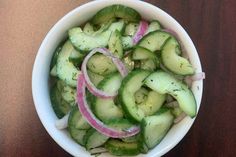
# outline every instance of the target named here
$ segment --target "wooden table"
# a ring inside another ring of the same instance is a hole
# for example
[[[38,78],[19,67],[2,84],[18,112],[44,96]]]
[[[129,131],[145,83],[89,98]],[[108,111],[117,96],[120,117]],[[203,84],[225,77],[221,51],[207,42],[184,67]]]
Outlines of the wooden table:
[[[223,157],[232,157],[236,156],[236,72],[236,36],[236,0],[149,0],[147,1],[163,9],[176,18],[189,34],[197,47],[206,76],[204,83],[204,93],[202,103],[199,114],[192,128],[186,136],[175,148],[165,155],[167,157],[182,156],[201,157],[206,156]],[[33,103],[31,91],[31,74],[33,62],[38,49],[44,37],[53,24],[69,11],[88,1],[86,0],[62,0],[58,1],[38,0],[0,0],[0,48],[1,46],[0,58],[0,157],[26,157],[30,156],[35,157],[44,157],[48,156],[65,157],[70,155],[57,145],[47,133],[43,127],[36,113]]]

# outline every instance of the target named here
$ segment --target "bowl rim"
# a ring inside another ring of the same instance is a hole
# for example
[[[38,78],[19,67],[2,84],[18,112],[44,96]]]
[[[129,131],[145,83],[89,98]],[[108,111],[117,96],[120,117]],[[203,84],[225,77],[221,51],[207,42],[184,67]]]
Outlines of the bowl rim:
[[[46,35],[46,36],[43,40],[37,53],[33,67],[32,74],[32,91],[33,99],[36,110],[37,113],[41,122],[46,130],[56,143],[66,151],[71,154],[75,156],[77,154],[76,153],[63,144],[54,136],[54,132],[51,130],[46,121],[44,117],[46,113],[42,113],[40,107],[38,96],[41,93],[38,93],[37,88],[39,82],[35,81],[37,80],[37,74],[40,64],[40,60],[42,51],[44,48],[47,41],[50,40],[50,36],[51,36],[55,29],[61,25],[65,19],[69,18],[74,14],[92,5],[95,5],[101,3],[112,2],[108,4],[108,5],[112,3],[125,3],[125,1],[130,2],[134,2],[143,5],[145,5],[145,7],[150,7],[156,9],[160,12],[164,14],[178,26],[185,37],[185,39],[189,41],[191,48],[194,50],[193,55],[197,58],[193,59],[197,62],[198,68],[198,72],[202,72],[201,62],[196,49],[193,43],[193,42],[183,27],[171,16],[169,14],[158,7],[146,2],[134,0],[101,0],[97,1],[91,1],[87,3],[81,5],[70,11],[59,20],[56,23],[50,30]],[[179,143],[187,133],[191,127],[196,117],[195,118],[191,120],[182,133],[177,139],[172,142],[166,147],[158,154],[159,155],[161,156],[165,154]],[[197,110],[198,112],[201,104],[203,89],[203,82],[204,81],[200,80],[196,82],[200,89],[199,88],[198,95],[198,103]],[[157,155],[157,154],[154,153],[153,157]]]

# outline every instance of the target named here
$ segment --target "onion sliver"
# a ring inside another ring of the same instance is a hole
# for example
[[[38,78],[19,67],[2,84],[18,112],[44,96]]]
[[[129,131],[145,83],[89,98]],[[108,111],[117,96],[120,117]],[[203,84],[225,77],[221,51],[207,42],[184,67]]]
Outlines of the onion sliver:
[[[113,98],[118,94],[116,93],[108,93],[98,89],[95,86],[91,81],[88,75],[87,70],[87,63],[90,58],[96,53],[98,52],[99,53],[106,55],[106,56],[111,58],[113,62],[116,66],[122,77],[125,77],[128,73],[128,72],[123,62],[118,58],[113,55],[108,49],[104,48],[95,48],[86,56],[82,64],[82,68],[81,69],[85,79],[86,85],[89,91],[94,95],[101,98]]]
[[[102,122],[94,116],[87,103],[85,90],[86,88],[85,79],[83,74],[80,74],[78,78],[77,87],[77,103],[80,111],[82,115],[92,127],[102,134],[103,134],[106,136],[114,138],[123,138],[132,136],[137,134],[138,132],[139,134],[140,129],[138,126],[134,126],[130,128],[129,127],[126,131],[122,130],[116,130],[107,126]]]
[[[67,128],[68,124],[68,120],[70,112],[68,113],[64,116],[64,117],[60,119],[55,122],[55,125],[57,129],[63,129]]]
[[[136,44],[138,43],[140,39],[144,36],[147,31],[148,27],[148,23],[145,21],[144,20],[140,21],[140,23],[138,29],[133,38],[133,43]]]

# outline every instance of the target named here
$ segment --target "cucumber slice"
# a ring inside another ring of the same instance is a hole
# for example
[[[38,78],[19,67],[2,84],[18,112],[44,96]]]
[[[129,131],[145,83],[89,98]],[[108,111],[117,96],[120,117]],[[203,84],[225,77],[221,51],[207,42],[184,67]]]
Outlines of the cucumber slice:
[[[137,32],[139,24],[137,23],[128,23],[130,24],[126,25],[124,35],[131,36],[132,36]]]
[[[61,51],[58,56],[57,65],[57,75],[61,80],[65,81],[65,83],[73,87],[76,87],[78,75],[80,74],[80,71],[69,61],[69,57],[72,51],[74,51],[74,48],[70,41],[67,41],[63,46],[62,50]]]
[[[102,54],[94,54],[89,60],[87,64],[87,66],[90,71],[100,75],[107,75],[113,73],[117,71],[117,69],[115,65],[110,58]]]
[[[59,43],[59,44],[55,50],[50,64],[50,69],[51,69],[56,65],[58,56],[61,50],[64,43],[65,43],[64,39],[63,41]]]
[[[135,10],[129,7],[128,7],[121,5],[116,4],[114,5],[108,6],[104,8],[97,12],[93,18],[91,20],[92,23],[95,24],[101,24],[114,18],[121,18],[127,21],[134,22],[136,22],[140,20],[141,18],[140,14]]]
[[[104,76],[94,73],[89,70],[87,71],[88,73],[88,75],[92,83],[97,87],[97,86],[104,78]]]
[[[126,119],[120,118],[116,118],[112,119],[109,119],[106,121],[105,122],[108,126],[117,130],[124,130],[129,128],[133,126],[133,124]]]
[[[83,29],[83,32],[87,34],[92,35],[94,33],[94,29],[92,24],[88,22],[89,23],[86,23]]]
[[[68,130],[70,135],[72,139],[76,141],[76,142],[82,146],[86,145],[85,144],[84,140],[83,140],[87,132],[87,130],[80,130],[73,127],[69,127],[69,129]]]
[[[104,122],[110,119],[118,118],[122,118],[123,117],[123,113],[121,109],[116,105],[115,104],[114,100],[110,99],[104,99],[96,97],[94,101],[93,108],[94,111],[96,116],[101,120]],[[116,74],[112,74],[99,83],[98,88],[101,89],[101,90],[109,93],[110,92],[117,92],[120,87],[122,79],[121,75],[117,73]]]
[[[54,65],[50,72],[50,75],[54,77],[57,77],[57,73],[56,68],[57,70],[56,65]]]
[[[176,79],[171,75],[167,73],[160,70],[160,71],[155,72],[153,73],[144,80],[145,84],[150,88],[158,92],[158,93],[165,94],[165,93],[169,94],[175,98],[178,102],[179,103],[179,107],[188,115],[193,118],[194,117],[196,116],[197,111],[197,107],[196,103],[195,98],[192,92],[187,86],[187,85]]]
[[[140,122],[145,115],[143,111],[139,108],[137,106],[135,102],[135,96],[134,98],[135,92],[139,90],[143,84],[144,79],[151,73],[149,71],[141,70],[135,70],[137,71],[133,71],[130,73],[123,79],[121,87],[119,90],[119,99],[120,97],[122,107],[128,117],[131,120],[138,122]]]
[[[170,111],[168,111],[158,115],[150,116],[143,119],[141,123],[141,132],[143,140],[143,141],[147,146],[150,149],[154,148],[157,144],[159,144],[164,137],[167,133],[173,123],[174,118]]]
[[[132,59],[134,60],[138,60],[153,59],[153,60],[157,59],[156,54],[155,54],[151,51],[145,48],[138,46],[136,47],[135,48],[133,52]]]
[[[77,106],[73,107],[73,108],[69,116],[68,122],[68,126],[72,128],[84,130],[86,130],[90,128],[90,126],[86,120],[84,119],[79,110]]]
[[[94,35],[90,35],[83,32],[80,27],[76,27],[69,30],[69,38],[71,42],[75,47],[77,50],[84,51],[90,51],[95,48],[100,47],[106,47],[108,43],[109,37],[110,39],[111,31],[109,30],[107,30],[101,33]]]
[[[143,138],[139,137],[138,142],[138,148],[140,152],[146,154],[149,150],[149,149],[145,143],[144,141],[143,143]]]
[[[74,104],[75,106],[76,93],[76,89],[69,86],[63,81],[61,80],[60,79],[57,83],[57,87],[59,90],[61,94],[63,101],[64,99],[67,103],[71,104]]]
[[[77,50],[74,49],[71,53],[69,57],[69,61],[71,62],[76,66],[80,65],[82,62],[84,58],[85,54],[82,53]]]
[[[172,38],[168,39],[163,47],[161,55],[162,62],[167,69],[176,74],[181,75],[190,75],[194,74],[194,69],[188,60],[180,56],[176,53],[177,50],[177,52],[181,51],[180,48],[180,46],[175,38],[171,37]]]
[[[160,30],[162,28],[160,22],[156,20],[152,21],[149,25],[147,32],[147,34],[154,31]]]
[[[141,60],[140,63],[140,68],[144,70],[153,71],[155,71],[157,67],[157,63],[156,60],[151,59],[147,59],[145,60]]]
[[[147,98],[145,102],[141,103],[138,107],[144,112],[145,116],[149,116],[152,115],[158,111],[161,107],[165,101],[166,97],[166,95],[162,94],[160,94],[154,91],[150,91],[147,96]]]
[[[142,38],[138,44],[138,46],[144,47],[144,48],[148,49],[153,52],[158,51],[160,51],[165,42],[171,35],[169,33],[162,31],[158,30],[158,31],[151,32],[146,35]]]
[[[89,150],[93,148],[99,147],[100,146],[104,144],[104,143],[110,138],[96,131],[95,129],[91,128],[91,130],[90,128],[84,137],[84,140],[83,138],[85,145],[86,149]]]
[[[128,36],[124,36],[121,38],[122,44],[122,46],[124,50],[129,50],[134,46],[133,42],[132,37]]]
[[[138,155],[139,153],[138,146],[137,142],[134,142],[126,143],[122,141],[114,139],[110,139],[110,141],[109,139],[107,143],[106,141],[105,148],[113,155],[121,156],[125,155],[130,156]]]
[[[50,96],[52,107],[57,117],[60,119],[66,115],[70,110],[70,108],[71,108],[69,104],[63,100],[61,94],[56,85],[54,85],[50,91]]]
[[[111,24],[108,29],[113,32],[117,31],[116,30],[120,32],[121,33],[122,33],[125,27],[125,23],[124,20],[119,20],[119,21],[111,23]]]
[[[123,57],[123,50],[121,38],[121,33],[117,30],[115,30],[111,35],[111,36],[108,43],[109,50],[113,53],[116,57],[121,58]]]

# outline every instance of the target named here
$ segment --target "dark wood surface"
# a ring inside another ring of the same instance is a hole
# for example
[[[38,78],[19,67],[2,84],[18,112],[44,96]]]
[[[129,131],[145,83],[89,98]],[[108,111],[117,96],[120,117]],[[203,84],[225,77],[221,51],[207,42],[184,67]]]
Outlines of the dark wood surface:
[[[188,156],[195,157],[236,157],[236,151],[236,69],[235,71],[236,63],[236,0],[146,0],[149,2],[161,8],[173,16],[188,32],[198,50],[206,77],[204,84],[204,91],[201,108],[198,116],[192,128],[183,140],[172,150],[165,155],[167,157],[184,157]],[[58,19],[70,10],[88,1],[86,0],[62,0],[58,1],[36,0],[23,0],[19,1],[9,0],[0,0],[0,45],[1,49],[0,56],[0,157],[43,157],[41,156],[65,157],[70,156],[52,140],[40,122],[35,110],[32,99],[31,90],[31,74],[33,62],[38,49],[41,42],[48,31]]]

